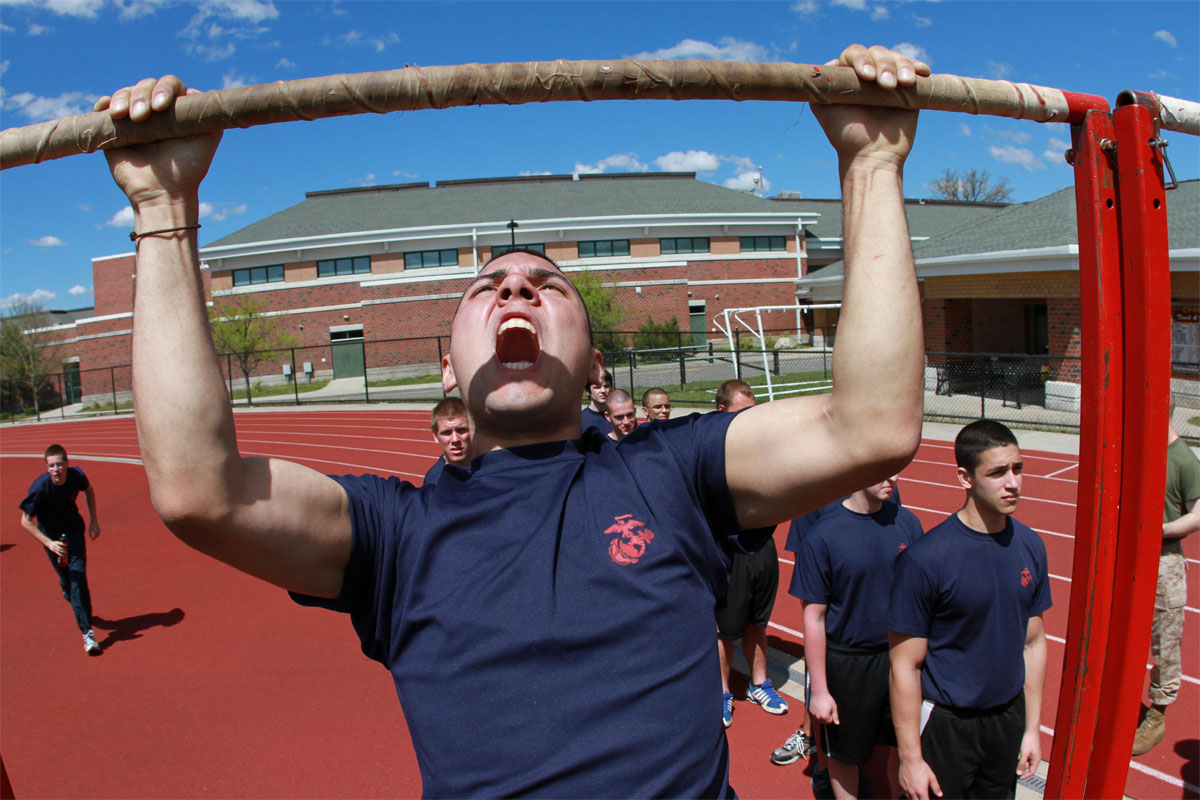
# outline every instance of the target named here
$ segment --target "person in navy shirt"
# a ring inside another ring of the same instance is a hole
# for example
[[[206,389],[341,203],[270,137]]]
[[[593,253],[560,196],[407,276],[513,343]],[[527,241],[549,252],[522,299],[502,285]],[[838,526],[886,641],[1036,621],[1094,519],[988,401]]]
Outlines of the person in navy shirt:
[[[822,723],[823,744],[834,794],[839,797],[857,797],[859,790],[859,768],[868,762],[877,743],[895,744],[888,704],[889,673],[887,616],[893,566],[897,557],[924,533],[915,515],[891,502],[896,476],[854,493],[821,516],[807,534],[795,567],[800,580],[792,582],[803,602],[806,664],[810,682],[809,713]]]
[[[628,392],[618,389],[607,396],[607,409],[604,415],[607,423],[606,435],[614,441],[619,442],[635,430],[637,426],[636,414],[633,399]],[[584,429],[588,429],[585,424]]]
[[[966,494],[965,506],[908,548],[896,562],[888,619],[891,665],[891,703],[901,762],[900,789],[909,797],[1014,797],[1017,777],[1029,777],[1040,763],[1040,716],[1046,660],[1046,640],[1042,615],[1051,605],[1046,549],[1037,534],[1013,518],[1021,492],[1023,463],[1015,435],[1003,424],[985,418],[962,428],[955,441],[957,477]]]
[[[613,390],[613,374],[605,368],[602,379],[599,383],[589,383],[587,390],[589,403],[581,412],[581,427],[585,431],[592,426],[604,433],[608,433],[612,428],[607,416],[609,397]]]
[[[88,655],[100,655],[102,651],[92,629],[92,607],[86,572],[86,549],[85,526],[77,507],[77,498],[80,492],[84,492],[89,512],[88,536],[94,540],[100,535],[101,529],[97,515],[95,493],[83,471],[70,465],[66,451],[61,445],[53,444],[45,451],[46,472],[37,478],[20,504],[22,527],[43,546],[58,577],[63,596],[70,604]]]
[[[459,466],[469,464],[471,456],[471,433],[468,415],[462,400],[456,397],[448,397],[437,403],[431,411],[431,430],[435,440],[444,452],[429,469],[423,479],[423,483],[435,483],[447,463]]]
[[[491,259],[468,284],[453,318],[449,351],[442,360],[443,389],[461,394],[472,424],[471,466],[446,466],[439,481],[417,488],[396,478],[327,476],[288,461],[240,456],[232,413],[208,332],[195,236],[199,188],[221,137],[211,134],[105,151],[114,177],[132,203],[138,231],[134,367],[139,439],[153,502],[168,529],[189,545],[316,603],[347,612],[366,654],[388,667],[403,707],[427,796],[522,795],[565,797],[731,796],[727,743],[714,701],[721,687],[712,608],[728,574],[721,543],[726,532],[770,526],[898,471],[915,453],[921,433],[923,387],[920,303],[903,205],[902,171],[915,134],[915,111],[816,104],[812,108],[837,154],[844,195],[846,295],[834,357],[836,380],[829,396],[784,399],[732,415],[712,414],[649,422],[617,445],[581,427],[580,388],[603,379],[603,357],[592,345],[583,298],[553,261],[530,251],[512,251]],[[97,101],[96,108],[134,124],[167,110],[186,89],[177,77],[144,80]],[[929,68],[896,52],[854,45],[834,61],[886,90],[912,83]]]
[[[778,715],[788,713],[788,704],[777,692],[767,674],[767,627],[773,609],[779,578],[778,555],[772,536],[773,526],[764,530],[740,532],[728,536],[726,549],[731,559],[730,579],[727,592],[718,599],[716,611],[722,680],[722,714],[725,727],[732,725],[734,701],[729,682],[736,642],[740,637],[750,676],[745,699],[760,706],[769,713]],[[723,382],[716,391],[715,403],[717,411],[736,412],[757,405],[753,389],[743,381],[735,379]]]

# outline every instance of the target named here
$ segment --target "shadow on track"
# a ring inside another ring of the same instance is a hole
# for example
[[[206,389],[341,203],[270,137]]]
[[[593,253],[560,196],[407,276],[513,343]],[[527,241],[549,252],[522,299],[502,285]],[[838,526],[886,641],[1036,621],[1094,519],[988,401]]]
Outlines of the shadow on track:
[[[182,621],[185,615],[182,609],[175,608],[167,612],[154,612],[132,616],[117,620],[109,620],[93,614],[92,618],[93,628],[110,632],[99,643],[103,650],[108,650],[112,645],[141,638],[143,631],[157,627],[170,627]]]

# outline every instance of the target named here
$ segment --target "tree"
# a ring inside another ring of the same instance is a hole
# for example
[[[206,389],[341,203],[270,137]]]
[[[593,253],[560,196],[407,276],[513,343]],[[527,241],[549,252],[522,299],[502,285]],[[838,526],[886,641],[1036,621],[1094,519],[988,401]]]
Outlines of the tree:
[[[1006,177],[1000,177],[993,183],[990,174],[985,170],[972,169],[963,173],[947,168],[943,176],[931,184],[935,198],[965,202],[1007,202],[1014,192]]]
[[[212,327],[214,343],[218,352],[229,357],[239,367],[245,382],[247,403],[252,404],[250,377],[261,364],[276,359],[280,350],[292,347],[296,338],[283,330],[281,317],[266,315],[267,303],[265,299],[258,299],[249,294],[241,294],[215,301],[210,309],[210,323]]]
[[[645,322],[639,325],[638,330],[634,337],[634,346],[638,351],[680,347],[683,339],[683,333],[679,325],[677,317],[673,315],[670,319],[662,323],[656,323],[648,315]]]
[[[57,372],[56,348],[52,344],[49,329],[53,322],[44,307],[33,301],[17,298],[9,301],[0,322],[0,369],[6,394],[20,394],[22,407],[26,394],[32,395],[35,411],[40,418],[41,396],[49,387],[52,374]]]
[[[591,270],[583,270],[572,275],[572,281],[580,293],[589,316],[593,339],[597,348],[603,351],[617,350],[610,332],[619,331],[627,315],[626,309],[617,302],[614,288],[603,284],[600,272]]]

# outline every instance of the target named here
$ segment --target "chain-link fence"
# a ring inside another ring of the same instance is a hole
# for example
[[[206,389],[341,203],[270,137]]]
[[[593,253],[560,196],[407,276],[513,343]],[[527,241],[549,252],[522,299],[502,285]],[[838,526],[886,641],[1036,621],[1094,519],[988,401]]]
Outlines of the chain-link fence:
[[[705,334],[675,331],[628,331],[596,333],[594,342],[614,376],[615,387],[629,391],[637,401],[648,388],[665,388],[676,406],[711,407],[719,384],[734,377],[753,385],[760,402],[784,397],[828,392],[832,386],[834,329],[816,329],[797,334],[794,330],[763,331],[763,337],[735,329],[732,339],[709,339]],[[219,357],[232,403],[242,405],[435,401],[443,398],[440,361],[449,348],[449,336],[432,336],[389,340],[339,339],[320,346],[297,347],[243,355],[225,354]],[[927,352],[925,362],[925,415],[930,419],[964,422],[986,416],[1017,426],[1030,425],[1066,430],[1079,430],[1080,362],[1077,357],[992,353]],[[24,382],[5,380],[0,388],[0,410],[8,420],[121,412],[132,408],[132,375],[130,365],[81,370],[68,363],[63,372]],[[1200,381],[1176,378],[1172,386],[1183,412],[1176,418],[1182,435],[1194,437],[1191,409],[1200,409]]]

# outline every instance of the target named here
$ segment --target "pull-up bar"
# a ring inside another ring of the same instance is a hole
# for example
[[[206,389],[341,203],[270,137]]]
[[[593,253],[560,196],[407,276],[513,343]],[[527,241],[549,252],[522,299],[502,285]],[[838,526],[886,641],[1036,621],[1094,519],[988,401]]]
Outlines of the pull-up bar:
[[[1105,98],[1028,84],[944,75],[917,78],[915,86],[886,90],[859,81],[852,68],[800,64],[622,59],[610,61],[555,61],[423,67],[302,79],[206,92],[178,98],[172,111],[157,113],[144,122],[115,121],[106,113],[88,113],[0,132],[0,169],[133,144],[233,128],[347,115],[482,105],[514,105],[539,102],[653,99],[662,100],[722,99],[856,104],[958,112],[1051,122],[1079,123],[1088,110],[1108,111]],[[1200,104],[1161,97],[1161,127],[1200,134]]]

